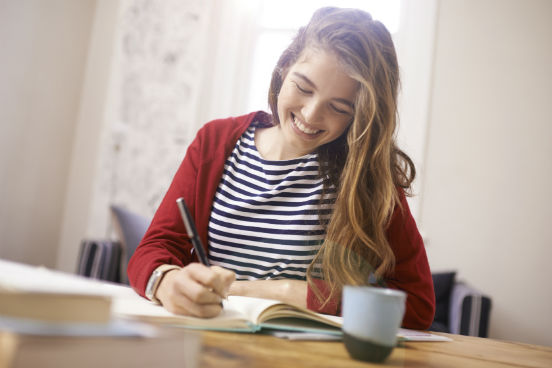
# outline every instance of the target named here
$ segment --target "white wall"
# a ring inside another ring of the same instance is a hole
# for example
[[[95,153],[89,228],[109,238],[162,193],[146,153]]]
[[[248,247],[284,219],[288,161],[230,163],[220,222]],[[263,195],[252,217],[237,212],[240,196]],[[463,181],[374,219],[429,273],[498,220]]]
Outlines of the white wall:
[[[34,0],[21,1],[9,0],[0,2],[0,233],[0,257],[29,263],[55,266],[63,206],[74,131],[92,20],[94,15],[95,1],[52,0],[48,1]]]
[[[459,276],[489,294],[493,300],[490,333],[491,337],[548,345],[552,345],[552,295],[550,262],[552,258],[552,203],[549,186],[552,181],[552,21],[552,2],[547,0],[473,0],[465,1],[441,0],[439,9],[429,130],[420,225],[429,238],[427,249],[433,269],[456,269]]]
[[[84,79],[81,98],[77,103],[78,113],[75,120],[75,130],[72,142],[70,158],[63,201],[62,223],[60,229],[59,242],[56,267],[64,271],[73,272],[76,268],[79,244],[85,236],[92,206],[93,190],[93,185],[98,175],[100,144],[100,138],[107,125],[106,118],[109,110],[110,90],[112,70],[114,62],[113,57],[120,10],[120,0],[97,0],[90,40],[86,45],[88,52],[88,57],[85,64]]]
[[[212,22],[212,0],[122,0],[115,3],[108,0],[100,0],[94,27],[69,180],[57,268],[68,271],[74,270],[80,241],[85,238],[94,239],[114,237],[109,205],[116,204],[145,216],[153,216],[187,148],[201,123],[197,119],[202,77],[212,72],[204,65],[210,30],[219,26]]]
[[[423,181],[425,169],[424,157],[427,137],[433,63],[437,4],[438,0],[419,0],[413,1],[403,0],[401,4],[400,32],[394,36],[394,41],[400,68],[401,84],[399,96],[399,122],[397,134],[397,141],[400,148],[405,151],[414,162],[416,169],[416,179],[413,184],[412,190],[413,196],[408,198],[409,205],[414,218],[418,221],[420,217],[421,188],[423,188]]]

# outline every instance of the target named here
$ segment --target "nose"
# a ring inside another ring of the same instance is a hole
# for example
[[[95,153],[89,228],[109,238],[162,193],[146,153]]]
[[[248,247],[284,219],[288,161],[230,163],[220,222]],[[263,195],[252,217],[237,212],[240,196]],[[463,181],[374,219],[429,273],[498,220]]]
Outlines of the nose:
[[[320,122],[323,118],[323,114],[322,112],[323,108],[322,104],[315,99],[311,98],[303,104],[301,111],[303,117],[308,124],[314,124]]]

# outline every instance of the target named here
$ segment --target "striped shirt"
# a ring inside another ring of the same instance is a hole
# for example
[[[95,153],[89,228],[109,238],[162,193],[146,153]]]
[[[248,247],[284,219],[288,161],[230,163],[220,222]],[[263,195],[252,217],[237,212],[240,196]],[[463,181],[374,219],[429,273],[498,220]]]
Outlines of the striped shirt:
[[[309,154],[293,160],[271,161],[262,158],[256,148],[254,141],[256,123],[252,124],[240,138],[226,162],[222,178],[216,193],[208,227],[209,249],[209,258],[212,265],[217,265],[235,271],[237,279],[245,280],[290,278],[304,280],[306,276],[306,270],[312,261],[324,238],[324,230],[319,219],[325,221],[329,219],[336,191],[327,192],[321,205],[320,201],[322,194],[322,180],[319,176],[319,167],[316,154]]]

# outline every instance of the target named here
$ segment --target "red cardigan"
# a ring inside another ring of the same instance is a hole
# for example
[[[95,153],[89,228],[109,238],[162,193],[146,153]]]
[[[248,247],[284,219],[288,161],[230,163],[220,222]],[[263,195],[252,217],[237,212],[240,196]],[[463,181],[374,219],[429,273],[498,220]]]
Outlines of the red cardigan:
[[[196,260],[191,254],[192,247],[187,237],[176,203],[178,196],[184,198],[194,219],[203,244],[207,247],[207,231],[213,200],[222,176],[225,162],[240,137],[254,119],[270,124],[271,118],[267,113],[255,112],[241,117],[215,120],[202,127],[188,149],[184,159],[176,173],[170,186],[140,244],[133,255],[128,266],[128,275],[131,286],[143,297],[147,282],[155,268],[162,264],[172,264],[183,266]],[[408,294],[403,326],[407,328],[424,329],[429,327],[434,317],[435,301],[432,279],[423,242],[403,194],[401,194],[402,211],[396,207],[387,231],[388,239],[396,258],[395,272],[386,280],[388,287],[403,290]],[[307,307],[323,313],[339,314],[341,309],[339,299],[321,309],[320,304],[310,288],[307,293]],[[324,283],[321,281],[317,283],[324,292]]]

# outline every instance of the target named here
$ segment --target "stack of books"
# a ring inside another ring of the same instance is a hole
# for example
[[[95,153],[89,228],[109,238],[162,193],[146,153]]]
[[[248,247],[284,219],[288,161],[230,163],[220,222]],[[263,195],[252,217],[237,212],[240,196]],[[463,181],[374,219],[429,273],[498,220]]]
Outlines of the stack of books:
[[[74,367],[132,366],[197,367],[201,346],[199,336],[193,332],[163,328],[140,322],[121,319],[113,314],[113,300],[133,299],[138,296],[127,286],[111,284],[38,267],[0,260],[0,368],[37,367]]]

